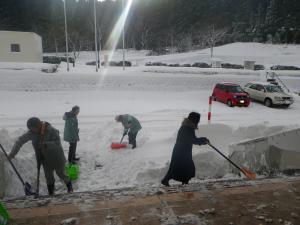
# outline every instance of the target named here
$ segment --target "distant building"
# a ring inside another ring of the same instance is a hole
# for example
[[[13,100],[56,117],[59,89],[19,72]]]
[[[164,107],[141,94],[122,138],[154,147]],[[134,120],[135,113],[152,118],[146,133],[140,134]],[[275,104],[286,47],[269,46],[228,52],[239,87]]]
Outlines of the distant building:
[[[38,62],[42,63],[43,59],[42,40],[40,36],[35,33],[31,32],[6,31],[0,31],[0,62]]]

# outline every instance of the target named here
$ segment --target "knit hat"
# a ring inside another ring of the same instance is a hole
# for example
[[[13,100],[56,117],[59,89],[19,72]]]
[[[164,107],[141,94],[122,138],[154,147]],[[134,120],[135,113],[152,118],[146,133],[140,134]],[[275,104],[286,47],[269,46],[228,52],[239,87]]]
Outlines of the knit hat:
[[[38,118],[36,117],[32,117],[27,120],[27,125],[28,129],[37,128],[38,126],[41,122],[42,121]]]
[[[200,116],[201,116],[199,113],[195,112],[191,112],[188,117],[189,120],[193,122],[193,124],[197,127],[200,120]]]
[[[75,113],[76,112],[80,110],[80,107],[76,105],[74,107],[73,105],[71,112]]]

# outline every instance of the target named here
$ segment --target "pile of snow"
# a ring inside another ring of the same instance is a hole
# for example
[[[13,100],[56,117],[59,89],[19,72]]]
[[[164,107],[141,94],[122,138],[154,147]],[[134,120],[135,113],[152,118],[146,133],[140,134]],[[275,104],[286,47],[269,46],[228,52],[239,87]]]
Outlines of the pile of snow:
[[[175,128],[171,137],[167,137],[166,132],[160,132],[150,138],[148,130],[142,131],[138,140],[139,149],[135,150],[128,149],[116,150],[110,150],[109,146],[111,142],[117,138],[116,133],[122,133],[119,128],[108,122],[101,125],[102,129],[83,129],[84,131],[93,134],[89,136],[82,134],[83,137],[79,143],[79,155],[81,156],[80,169],[81,170],[80,179],[74,184],[76,191],[93,191],[101,189],[107,189],[151,185],[157,185],[168,170],[171,151],[176,139],[176,135]],[[209,125],[200,125],[197,134],[208,137],[211,141],[213,145],[226,155],[228,155],[230,143],[236,142],[237,140],[257,137],[261,134],[268,134],[282,130],[284,128],[279,126],[273,127],[269,127],[260,124],[249,127],[240,127],[236,129],[224,124],[213,124]],[[194,146],[193,152],[196,169],[196,179],[229,178],[233,176],[228,176],[231,172],[230,165],[221,156],[208,146]],[[32,148],[29,143],[25,145],[17,157],[13,161],[21,172],[22,176],[34,186],[36,181],[36,166]],[[0,167],[5,168],[2,172],[1,177],[1,196],[23,195],[23,191],[22,186],[6,160],[2,156]],[[11,144],[22,130],[10,133],[6,130],[1,130],[0,137],[7,149],[11,149]],[[63,184],[57,182],[57,189],[61,192],[65,192],[65,188]],[[43,175],[42,177],[42,193],[46,193]],[[235,161],[240,165],[248,166],[246,161]],[[63,148],[68,149],[65,143]],[[83,142],[84,149],[81,147]]]
[[[286,171],[290,170],[299,171],[300,169],[300,152],[299,148],[300,144],[300,128],[288,129],[290,130],[282,129],[281,131],[274,133],[262,135],[261,137],[236,143],[231,144],[230,147],[231,157],[234,161],[238,161],[242,163],[247,165],[248,168],[254,171],[268,173],[272,173],[280,171]]]
[[[56,72],[57,68],[57,65],[42,63],[31,63],[7,62],[0,62],[0,71],[3,70],[21,70],[21,71],[25,70],[29,70],[40,71],[48,73],[52,73]]]

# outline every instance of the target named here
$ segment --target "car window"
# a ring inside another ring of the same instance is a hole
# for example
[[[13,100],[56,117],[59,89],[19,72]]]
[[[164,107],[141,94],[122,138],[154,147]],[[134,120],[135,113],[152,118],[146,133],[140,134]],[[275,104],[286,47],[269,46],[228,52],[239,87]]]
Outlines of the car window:
[[[280,93],[284,91],[279,87],[274,85],[269,85],[265,86],[265,87],[267,91],[268,92],[272,93],[276,92]]]
[[[230,92],[231,93],[240,93],[244,92],[242,88],[239,86],[226,86],[226,91]]]
[[[248,87],[255,90],[257,90],[257,85],[256,84],[252,84]]]
[[[219,85],[219,89],[223,91],[224,91],[224,85],[220,84]]]
[[[246,87],[250,87],[252,84],[253,83],[248,83],[244,86]]]
[[[261,85],[257,85],[256,88],[258,91],[264,91],[265,90],[263,86]]]

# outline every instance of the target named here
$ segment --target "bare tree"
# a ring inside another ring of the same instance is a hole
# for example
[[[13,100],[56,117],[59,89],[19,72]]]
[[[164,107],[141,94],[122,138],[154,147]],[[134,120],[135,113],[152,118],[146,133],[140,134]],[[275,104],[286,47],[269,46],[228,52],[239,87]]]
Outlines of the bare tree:
[[[227,32],[227,28],[217,29],[216,30],[213,24],[203,35],[203,37],[208,46],[209,46],[211,54],[211,58],[213,58],[213,48],[214,48],[216,43],[220,42],[225,36]]]
[[[79,56],[81,51],[82,45],[82,40],[79,38],[81,38],[79,32],[73,31],[69,33],[69,43],[71,46],[72,51],[74,60],[73,63],[73,67],[75,67],[75,63]]]

